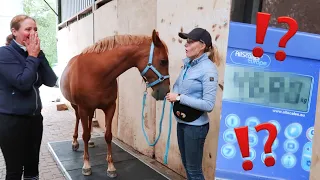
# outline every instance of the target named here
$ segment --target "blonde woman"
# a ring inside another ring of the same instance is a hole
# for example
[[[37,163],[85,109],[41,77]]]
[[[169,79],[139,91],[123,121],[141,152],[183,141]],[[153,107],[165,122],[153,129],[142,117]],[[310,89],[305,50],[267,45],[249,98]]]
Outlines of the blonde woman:
[[[211,36],[208,31],[202,28],[195,28],[189,33],[179,33],[180,38],[186,39],[185,49],[186,57],[187,58],[183,59],[184,66],[180,73],[180,74],[173,87],[173,92],[167,93],[167,100],[174,103],[173,111],[177,121],[177,136],[182,162],[185,168],[188,180],[204,180],[202,169],[203,148],[207,134],[209,130],[209,121],[208,112],[211,112],[214,108],[218,83],[218,73],[216,65],[219,65],[219,62],[216,49],[212,45]]]
[[[23,173],[24,179],[34,180],[39,179],[39,172],[38,168],[40,147],[42,138],[43,128],[43,118],[41,113],[42,105],[39,92],[39,87],[43,84],[52,87],[56,84],[57,78],[46,59],[44,54],[40,49],[40,42],[37,31],[37,25],[34,19],[25,15],[17,15],[12,20],[10,25],[13,38],[7,46],[0,47],[0,146],[6,165],[6,180],[21,180]]]

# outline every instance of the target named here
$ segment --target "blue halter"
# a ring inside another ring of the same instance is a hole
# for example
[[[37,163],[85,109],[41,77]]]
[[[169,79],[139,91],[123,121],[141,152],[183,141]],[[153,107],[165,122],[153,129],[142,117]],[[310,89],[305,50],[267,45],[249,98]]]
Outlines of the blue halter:
[[[143,97],[142,104],[141,124],[144,136],[149,146],[155,146],[157,143],[161,135],[162,129],[162,125],[164,114],[166,102],[166,99],[164,98],[163,106],[162,109],[162,113],[161,118],[159,124],[159,133],[154,142],[155,143],[151,143],[149,140],[145,131],[144,122],[144,111],[146,102],[147,90],[146,90]],[[159,83],[168,78],[169,78],[169,75],[163,76],[152,64],[153,55],[154,49],[154,44],[152,43],[151,45],[149,59],[147,66],[142,72],[141,74],[143,77],[150,68],[152,70],[158,75],[159,79],[149,84],[148,82],[147,84],[147,88],[151,87]],[[173,107],[172,103],[171,105],[169,117],[169,126],[167,140],[166,144],[166,148],[164,156],[164,164],[168,164],[168,156],[170,145],[170,141],[172,122],[172,114],[171,114]]]
[[[160,83],[166,79],[167,79],[171,76],[168,75],[164,76],[152,65],[154,49],[154,43],[151,43],[151,47],[150,50],[148,63],[145,69],[141,72],[141,76],[144,76],[147,72],[149,69],[153,70],[153,71],[159,78],[155,81],[151,83],[147,83],[147,88],[151,87],[159,83]]]

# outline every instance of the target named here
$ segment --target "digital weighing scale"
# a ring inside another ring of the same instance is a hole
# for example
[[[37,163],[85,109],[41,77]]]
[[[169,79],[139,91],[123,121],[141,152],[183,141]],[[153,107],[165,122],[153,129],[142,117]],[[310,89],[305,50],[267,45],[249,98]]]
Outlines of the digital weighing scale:
[[[263,45],[255,43],[256,25],[231,22],[230,27],[224,79],[224,86],[217,155],[215,177],[219,179],[247,180],[252,179],[279,179],[298,180],[309,179],[309,173],[311,164],[312,146],[318,89],[320,60],[320,36],[307,33],[298,32],[289,40],[285,49],[287,57],[283,62],[275,60],[275,52],[280,49],[277,44],[288,30],[275,28],[268,28]],[[279,132],[273,144],[271,154],[264,154],[264,145],[268,137],[268,133],[265,129],[257,133],[254,128],[259,123],[269,122],[274,124]],[[249,131],[250,158],[242,158],[234,128],[248,125]],[[257,58],[252,55],[252,49],[257,46],[263,47],[264,54],[261,58]],[[242,162],[247,159],[253,161],[253,169],[249,171],[242,170]],[[275,166],[267,167],[264,163],[265,156],[273,156],[276,161]]]

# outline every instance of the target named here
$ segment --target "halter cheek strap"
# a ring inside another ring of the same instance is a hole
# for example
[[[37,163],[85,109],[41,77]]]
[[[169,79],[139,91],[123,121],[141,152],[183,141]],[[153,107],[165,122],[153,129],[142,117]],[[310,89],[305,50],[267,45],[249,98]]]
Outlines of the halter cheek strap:
[[[169,75],[164,76],[152,65],[154,49],[154,44],[152,41],[151,46],[149,56],[148,64],[147,65],[143,71],[141,72],[141,76],[144,76],[150,68],[158,77],[159,78],[151,83],[147,83],[147,88],[151,87],[161,82],[170,77]]]

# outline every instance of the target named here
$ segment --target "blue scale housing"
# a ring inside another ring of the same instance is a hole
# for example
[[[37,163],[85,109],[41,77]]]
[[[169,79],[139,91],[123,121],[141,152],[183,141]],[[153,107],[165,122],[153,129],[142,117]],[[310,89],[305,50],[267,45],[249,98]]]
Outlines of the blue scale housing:
[[[256,25],[231,22],[230,26],[224,83],[224,87],[217,154],[216,167],[216,178],[237,180],[274,179],[302,180],[309,179],[312,151],[312,140],[314,133],[314,128],[319,79],[320,55],[320,36],[308,33],[298,32],[287,42],[286,48],[279,48],[278,43],[288,30],[276,28],[268,28],[263,45],[256,44]],[[268,133],[265,129],[257,133],[254,128],[258,123],[271,122],[277,127],[278,135],[272,146],[272,153],[264,154],[264,145],[268,137]],[[243,159],[234,130],[235,127],[249,126],[249,135],[250,157]],[[257,46],[263,47],[264,54],[261,58],[257,58],[252,55],[252,49]],[[275,60],[275,52],[281,49],[285,51],[287,56],[283,62]],[[253,161],[253,169],[249,171],[242,170],[242,162],[247,159]],[[273,156],[276,161],[275,166],[267,167],[264,163],[265,156]]]

